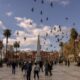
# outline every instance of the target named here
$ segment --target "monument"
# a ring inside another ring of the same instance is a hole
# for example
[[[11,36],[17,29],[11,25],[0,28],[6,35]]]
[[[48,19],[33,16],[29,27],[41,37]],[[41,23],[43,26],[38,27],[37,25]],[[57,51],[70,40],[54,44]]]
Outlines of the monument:
[[[41,61],[41,57],[40,53],[41,49],[40,40],[40,36],[38,34],[37,46],[37,51],[35,59],[35,62],[40,62]]]

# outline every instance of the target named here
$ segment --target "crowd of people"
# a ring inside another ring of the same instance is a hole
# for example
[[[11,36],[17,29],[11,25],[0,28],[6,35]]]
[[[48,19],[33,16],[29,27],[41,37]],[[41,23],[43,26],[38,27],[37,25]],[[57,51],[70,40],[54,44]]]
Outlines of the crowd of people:
[[[53,62],[54,61],[50,61],[46,60],[45,62],[42,61],[38,62],[34,62],[34,63],[30,61],[22,61],[18,63],[17,64],[16,60],[12,60],[10,64],[7,64],[7,66],[11,66],[12,68],[12,74],[15,75],[16,73],[16,69],[18,66],[22,69],[20,70],[25,73],[26,80],[31,80],[31,74],[32,72],[34,76],[34,80],[38,79],[39,80],[40,75],[40,71],[43,72],[45,72],[45,76],[52,76]]]
[[[26,80],[31,80],[31,74],[35,75],[33,76],[34,78],[34,80],[37,80],[35,79],[39,80],[40,76],[40,72],[44,72],[45,74],[45,76],[52,76],[52,74],[53,66],[57,64],[59,62],[57,60],[53,61],[45,60],[44,62],[42,61],[37,62],[33,62],[30,60],[28,61],[24,60],[26,61],[21,60],[20,62],[14,59],[10,60],[12,61],[8,61],[6,62],[7,66],[11,67],[12,69],[12,74],[15,75],[16,74],[17,76],[16,71],[17,66],[18,67],[22,70],[21,71],[25,73]],[[68,60],[63,62],[65,62],[65,66],[66,64],[69,68],[70,65],[70,62],[68,58]]]

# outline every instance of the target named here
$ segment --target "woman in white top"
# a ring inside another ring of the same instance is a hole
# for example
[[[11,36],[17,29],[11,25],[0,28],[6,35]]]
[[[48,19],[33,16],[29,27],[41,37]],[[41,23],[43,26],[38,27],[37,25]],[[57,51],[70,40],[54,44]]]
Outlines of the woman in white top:
[[[38,63],[35,63],[34,70],[34,79],[36,80],[36,76],[38,79],[39,80],[39,76],[40,68]]]

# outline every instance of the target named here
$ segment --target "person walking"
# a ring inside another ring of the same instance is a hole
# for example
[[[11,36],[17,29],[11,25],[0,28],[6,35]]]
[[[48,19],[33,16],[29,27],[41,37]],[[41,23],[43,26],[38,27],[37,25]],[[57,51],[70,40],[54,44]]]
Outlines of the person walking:
[[[67,64],[68,62],[68,68],[70,66],[70,62],[68,58]]]
[[[27,80],[31,80],[31,76],[32,66],[32,64],[30,60],[27,65],[27,71],[26,78]]]
[[[39,63],[40,69],[43,73],[43,61],[40,61]]]
[[[12,74],[15,74],[16,70],[16,63],[14,59],[12,62]]]
[[[26,61],[21,64],[22,65],[21,68],[22,72],[25,71],[26,72],[28,62]]]
[[[48,76],[49,66],[48,67],[48,63],[47,59],[44,66],[45,68],[45,76]]]
[[[35,63],[34,70],[34,80],[36,80],[36,76],[38,80],[39,80],[39,77],[40,67],[38,63]]]
[[[52,75],[52,69],[53,65],[51,60],[48,64],[48,71],[50,75],[51,77]]]

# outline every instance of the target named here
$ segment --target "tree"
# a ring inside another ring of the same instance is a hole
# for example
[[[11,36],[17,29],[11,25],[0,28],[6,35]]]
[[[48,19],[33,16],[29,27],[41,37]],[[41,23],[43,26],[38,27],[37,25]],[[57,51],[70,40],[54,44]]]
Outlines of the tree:
[[[72,53],[73,51],[75,58],[75,62],[76,60],[76,55],[77,57],[76,53],[75,48],[75,43],[76,45],[75,40],[77,39],[78,35],[78,33],[75,28],[72,28],[71,31],[70,38],[70,42],[73,46],[73,49]]]
[[[78,33],[75,28],[72,28],[71,31],[70,37],[73,41],[74,40],[77,38],[78,34]]]
[[[73,48],[72,44],[71,44],[68,42],[64,44],[63,51],[66,58],[68,58],[69,55],[73,53],[72,50],[73,52]]]
[[[20,43],[16,41],[14,43],[14,48],[16,48],[16,52],[17,52],[17,48],[21,47],[20,46]]]
[[[3,43],[0,39],[0,49],[4,48],[3,47]]]
[[[3,33],[3,34],[6,38],[6,53],[7,53],[8,41],[8,39],[11,35],[11,30],[9,29],[5,29]]]
[[[0,39],[0,50],[1,60],[2,58],[2,52],[1,51],[3,47],[3,43]]]

